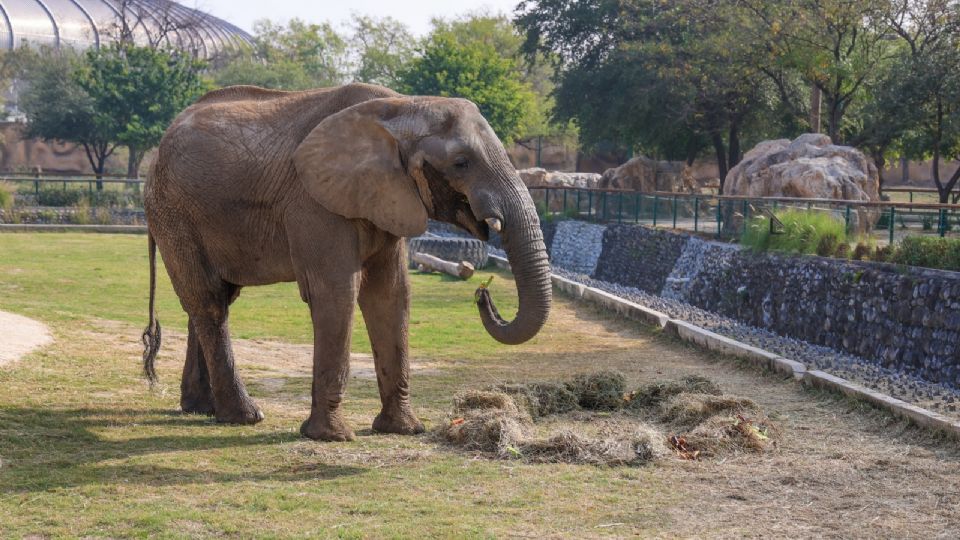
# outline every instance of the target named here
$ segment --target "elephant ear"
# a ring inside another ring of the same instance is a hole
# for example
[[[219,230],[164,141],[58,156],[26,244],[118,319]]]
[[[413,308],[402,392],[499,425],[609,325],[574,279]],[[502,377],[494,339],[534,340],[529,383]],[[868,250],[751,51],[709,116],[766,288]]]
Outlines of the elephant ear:
[[[355,105],[326,118],[317,125],[295,150],[293,160],[300,179],[309,195],[327,209],[344,217],[367,219],[379,228],[401,237],[418,236],[427,228],[427,213],[413,180],[408,176],[400,157],[399,143],[394,135],[386,126],[389,119],[396,117],[402,104],[401,100],[390,98],[368,101]]]

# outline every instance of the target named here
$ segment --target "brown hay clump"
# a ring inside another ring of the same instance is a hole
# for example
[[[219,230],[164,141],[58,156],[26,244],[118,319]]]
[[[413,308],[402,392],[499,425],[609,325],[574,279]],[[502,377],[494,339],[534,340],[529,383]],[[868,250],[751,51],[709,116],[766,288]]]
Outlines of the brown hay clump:
[[[660,418],[662,422],[683,427],[695,427],[710,417],[723,413],[731,417],[740,413],[747,414],[758,411],[757,405],[751,400],[734,396],[720,396],[709,394],[683,392],[678,394],[661,404],[661,411]]]
[[[454,395],[454,414],[462,415],[473,410],[499,410],[522,421],[528,422],[531,420],[526,408],[517,404],[513,397],[503,392],[484,390],[469,390]]]
[[[661,457],[667,453],[664,435],[647,426],[640,425],[632,436],[598,439],[587,437],[568,429],[560,431],[547,438],[526,441],[520,445],[519,449],[521,457],[531,462],[540,463],[567,463],[611,466],[626,465],[640,465]]]
[[[688,447],[706,457],[713,457],[751,452],[761,453],[775,446],[779,436],[779,429],[763,415],[758,413],[751,417],[740,414],[731,416],[724,414],[716,415],[704,421],[685,437]]]
[[[722,392],[718,385],[709,379],[698,375],[685,376],[681,381],[660,381],[643,386],[632,393],[627,408],[634,410],[641,408],[657,406],[668,399],[681,393],[694,393],[707,394],[719,396]]]
[[[504,384],[493,386],[491,390],[504,393],[512,397],[519,406],[526,408],[532,418],[547,416],[553,414],[561,414],[575,410],[579,407],[577,395],[570,391],[563,383],[543,382],[531,382],[533,383]]]
[[[622,407],[625,403],[624,397],[626,382],[624,375],[616,371],[601,371],[592,374],[580,375],[566,385],[568,389],[577,396],[579,405],[585,409],[594,410],[613,410]]]
[[[441,428],[441,435],[448,442],[462,447],[467,450],[497,453],[499,457],[506,457],[517,452],[516,448],[525,437],[526,426],[519,418],[502,409],[474,409],[465,411],[464,415],[454,419]]]

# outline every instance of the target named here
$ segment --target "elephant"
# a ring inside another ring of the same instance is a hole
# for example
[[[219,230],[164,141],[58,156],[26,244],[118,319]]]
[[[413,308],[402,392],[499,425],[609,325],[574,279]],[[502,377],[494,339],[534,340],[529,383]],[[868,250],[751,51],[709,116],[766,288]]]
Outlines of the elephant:
[[[188,319],[188,344],[181,385],[181,411],[211,415],[222,423],[251,424],[264,419],[236,372],[228,325],[228,309],[243,287],[296,281],[302,300],[309,306],[314,335],[311,413],[299,430],[306,438],[342,442],[355,437],[340,411],[347,380],[354,308],[358,304],[370,336],[382,408],[371,425],[376,433],[417,434],[425,429],[410,406],[408,339],[410,287],[404,238],[424,234],[430,218],[455,225],[485,241],[492,230],[499,232],[517,283],[519,308],[512,322],[502,319],[486,287],[478,289],[476,297],[482,324],[495,341],[517,345],[534,337],[547,321],[552,295],[549,265],[535,205],[493,130],[472,101],[454,98],[403,95],[383,87],[357,83],[292,93],[239,85],[210,92],[182,112],[164,133],[144,191],[150,265],[149,323],[144,333],[144,373],[153,382],[161,332],[155,309],[157,249]]]

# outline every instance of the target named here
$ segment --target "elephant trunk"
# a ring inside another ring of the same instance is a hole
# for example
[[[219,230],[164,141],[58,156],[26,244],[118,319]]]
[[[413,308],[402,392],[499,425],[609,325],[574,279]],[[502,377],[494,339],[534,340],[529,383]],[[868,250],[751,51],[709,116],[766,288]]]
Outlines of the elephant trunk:
[[[546,322],[552,301],[552,286],[549,262],[537,213],[528,191],[518,177],[511,185],[517,192],[510,200],[515,201],[504,211],[501,238],[515,277],[518,292],[519,308],[514,321],[506,321],[499,315],[487,288],[478,289],[478,305],[481,319],[486,330],[496,340],[505,344],[521,344],[534,337]]]

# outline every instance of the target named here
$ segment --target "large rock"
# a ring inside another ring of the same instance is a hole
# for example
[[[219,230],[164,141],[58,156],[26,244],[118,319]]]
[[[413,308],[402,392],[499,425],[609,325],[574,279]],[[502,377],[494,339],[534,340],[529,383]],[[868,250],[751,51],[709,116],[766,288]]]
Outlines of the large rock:
[[[683,162],[658,161],[641,156],[632,159],[618,167],[609,169],[604,172],[600,181],[600,187],[607,189],[623,189],[644,192],[652,192],[657,191],[693,193],[698,191],[696,182],[689,167]]]
[[[601,175],[594,173],[566,172],[558,171],[548,171],[542,168],[535,167],[517,171],[527,188],[548,187],[585,188],[597,188]]]
[[[779,197],[829,199],[851,201],[879,201],[879,180],[877,168],[864,154],[852,147],[834,145],[828,136],[820,134],[804,134],[792,142],[786,139],[766,141],[760,143],[746,154],[741,162],[730,170],[726,178],[724,190],[724,195],[751,197]],[[880,213],[874,209],[862,209],[853,216],[856,222],[852,224],[855,229],[862,232],[872,227]]]

